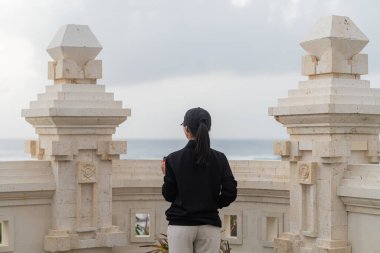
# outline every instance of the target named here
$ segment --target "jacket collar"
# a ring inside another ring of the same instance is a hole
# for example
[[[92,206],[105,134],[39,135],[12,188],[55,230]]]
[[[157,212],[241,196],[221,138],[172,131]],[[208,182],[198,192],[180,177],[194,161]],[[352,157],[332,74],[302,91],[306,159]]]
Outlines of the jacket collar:
[[[185,147],[186,148],[195,148],[196,144],[195,140],[189,140],[189,141]]]

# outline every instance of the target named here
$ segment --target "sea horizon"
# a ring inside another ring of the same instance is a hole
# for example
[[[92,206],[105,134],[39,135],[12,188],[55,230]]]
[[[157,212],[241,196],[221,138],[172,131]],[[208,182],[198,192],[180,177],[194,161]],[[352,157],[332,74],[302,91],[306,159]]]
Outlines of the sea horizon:
[[[273,154],[273,143],[276,139],[261,139],[219,138],[211,139],[211,147],[224,153],[229,160],[278,160],[281,158]],[[127,141],[127,155],[121,155],[120,159],[129,159],[154,160],[161,159],[171,153],[182,148],[186,145],[187,139],[165,138],[160,139],[158,138],[114,138],[114,140],[118,140]],[[0,138],[0,161],[29,160],[34,160],[30,155],[25,153],[25,145],[26,139],[16,138]]]

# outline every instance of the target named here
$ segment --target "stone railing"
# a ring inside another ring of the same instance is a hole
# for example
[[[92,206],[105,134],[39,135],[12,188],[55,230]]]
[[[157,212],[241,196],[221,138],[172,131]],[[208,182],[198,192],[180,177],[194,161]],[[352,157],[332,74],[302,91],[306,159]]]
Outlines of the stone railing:
[[[231,168],[238,182],[238,198],[232,205],[220,212],[224,232],[223,236],[229,240],[235,252],[263,252],[274,247],[273,240],[288,228],[289,192],[289,163],[280,161],[230,161]],[[119,160],[113,162],[113,214],[116,225],[127,232],[130,243],[127,247],[127,252],[145,252],[138,246],[154,241],[154,236],[162,233],[166,233],[167,225],[165,210],[169,207],[169,203],[165,202],[161,194],[161,188],[163,181],[163,176],[161,170],[161,161],[143,160]],[[150,231],[149,235],[142,237],[135,234],[136,214],[145,214],[150,216]],[[231,235],[230,222],[231,217],[236,220],[236,230]],[[120,248],[114,252],[125,252],[125,248]]]
[[[273,240],[288,228],[289,192],[289,163],[279,161],[230,161],[231,168],[238,181],[238,199],[229,207],[222,210],[220,214],[224,228],[223,237],[229,240],[235,252],[246,252],[250,249],[260,252],[274,247]],[[23,252],[27,248],[29,252],[42,252],[47,243],[41,240],[52,224],[50,217],[53,210],[51,205],[56,189],[56,183],[50,161],[28,161],[26,162],[0,162],[0,217],[4,225],[1,232],[6,239],[3,244],[17,252]],[[113,224],[117,225],[122,231],[126,231],[126,239],[128,243],[124,246],[114,247],[112,252],[146,252],[140,246],[154,241],[155,236],[166,232],[167,222],[164,214],[169,205],[163,198],[161,194],[161,189],[163,177],[161,170],[161,161],[147,160],[114,160],[112,168],[112,214]],[[149,234],[141,236],[135,233],[136,215],[149,214]],[[75,213],[70,208],[59,210],[61,215],[75,217]],[[231,231],[230,222],[231,217],[236,220],[236,227],[235,232]],[[92,248],[91,241],[87,240],[88,248]],[[33,249],[27,246],[34,244]],[[25,236],[32,233],[34,236]],[[62,246],[66,243],[63,239]]]
[[[43,252],[44,244],[44,237],[52,222],[51,201],[55,193],[56,187],[50,161],[18,161],[16,162],[0,162],[0,227],[1,233],[0,248],[0,252]]]

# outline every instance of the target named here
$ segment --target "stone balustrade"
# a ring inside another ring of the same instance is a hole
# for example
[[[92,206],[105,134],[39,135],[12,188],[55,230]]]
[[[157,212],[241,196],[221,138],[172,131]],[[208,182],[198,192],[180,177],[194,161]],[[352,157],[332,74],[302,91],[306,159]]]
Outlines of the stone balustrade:
[[[238,222],[236,237],[224,232],[223,236],[230,241],[232,246],[236,252],[248,252],[251,248],[257,251],[274,248],[273,239],[288,228],[289,192],[289,163],[280,161],[229,161],[238,182],[238,199],[229,207],[221,211],[223,226],[228,227],[228,218],[235,215]],[[0,162],[0,216],[4,221],[9,223],[9,227],[2,232],[7,233],[14,239],[12,246],[15,252],[25,252],[27,244],[35,244],[34,249],[29,248],[27,252],[42,252],[46,245],[42,239],[47,231],[52,225],[52,220],[49,218],[53,210],[52,204],[57,189],[51,162],[47,161],[28,161],[24,162]],[[129,244],[122,247],[114,247],[112,252],[145,252],[140,246],[154,241],[154,236],[166,232],[167,224],[164,213],[170,204],[163,200],[161,193],[162,180],[161,161],[155,160],[114,160],[112,167],[112,213],[107,213],[112,216],[113,223],[121,230],[128,232],[124,235]],[[148,236],[141,237],[135,234],[135,220],[138,213],[150,214],[150,232]],[[48,236],[55,236],[60,239],[61,247],[70,241],[62,239],[70,236],[64,232],[55,231]],[[75,209],[59,209],[60,215],[76,217]],[[39,225],[24,227],[28,219],[37,220]],[[88,250],[94,248],[90,241],[86,241]],[[25,237],[26,233],[34,233],[35,237]],[[31,207],[29,211],[23,211],[26,207]],[[36,236],[40,236],[40,240],[36,240]],[[70,253],[74,250],[64,250]],[[252,240],[245,240],[248,236]],[[61,202],[66,200],[62,197]]]

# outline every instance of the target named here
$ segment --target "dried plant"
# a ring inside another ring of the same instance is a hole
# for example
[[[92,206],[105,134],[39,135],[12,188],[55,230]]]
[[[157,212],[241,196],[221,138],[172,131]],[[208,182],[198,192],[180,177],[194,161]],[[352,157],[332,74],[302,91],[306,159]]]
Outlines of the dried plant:
[[[222,238],[220,246],[220,253],[231,253],[231,248],[230,248],[228,240],[223,240]]]
[[[169,253],[168,241],[167,236],[166,234],[159,234],[163,237],[156,236],[155,238],[156,242],[155,244],[144,245],[139,247],[149,247],[154,248],[156,249],[145,252],[147,253]]]
[[[155,238],[156,242],[155,244],[144,245],[139,247],[147,247],[156,248],[145,253],[169,253],[169,248],[167,236],[166,234],[159,234],[163,237],[156,236]],[[223,240],[222,238],[220,246],[220,253],[231,253],[231,249],[227,240]]]

